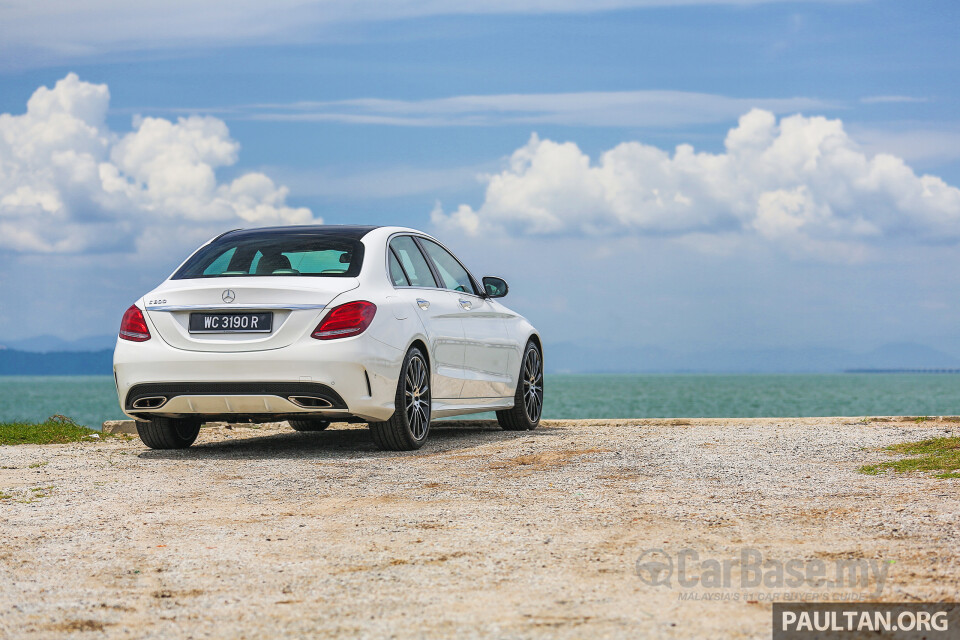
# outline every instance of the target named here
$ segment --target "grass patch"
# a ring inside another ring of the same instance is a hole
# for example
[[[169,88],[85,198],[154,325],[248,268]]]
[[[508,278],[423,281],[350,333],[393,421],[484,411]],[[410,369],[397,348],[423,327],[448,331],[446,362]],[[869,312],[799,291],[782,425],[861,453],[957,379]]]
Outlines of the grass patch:
[[[859,468],[860,473],[868,475],[876,475],[883,471],[891,470],[897,473],[918,472],[935,472],[935,478],[960,478],[960,437],[943,437],[892,445],[883,449],[891,454],[899,454],[911,457],[888,461],[873,465],[865,465]]]
[[[40,423],[13,422],[9,423],[0,423],[0,445],[43,444],[60,444],[85,441],[105,437],[98,432],[78,424],[70,418],[59,415],[55,415]]]

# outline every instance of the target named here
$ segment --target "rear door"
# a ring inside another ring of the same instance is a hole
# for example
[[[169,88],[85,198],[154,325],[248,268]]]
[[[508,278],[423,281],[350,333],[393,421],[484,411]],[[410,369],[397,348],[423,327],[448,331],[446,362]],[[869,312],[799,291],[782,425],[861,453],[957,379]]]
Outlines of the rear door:
[[[435,399],[455,399],[460,397],[464,376],[464,327],[458,312],[457,295],[438,287],[428,262],[411,236],[395,236],[390,242],[388,259],[390,263],[390,274],[399,297],[417,312],[424,326],[432,354],[432,394]]]
[[[418,237],[417,241],[428,257],[441,286],[449,290],[455,297],[457,315],[462,320],[464,332],[464,381],[460,398],[486,398],[512,396],[516,387],[508,370],[513,348],[502,314],[491,301],[480,296],[476,285],[465,268],[455,256],[439,244],[423,237]]]

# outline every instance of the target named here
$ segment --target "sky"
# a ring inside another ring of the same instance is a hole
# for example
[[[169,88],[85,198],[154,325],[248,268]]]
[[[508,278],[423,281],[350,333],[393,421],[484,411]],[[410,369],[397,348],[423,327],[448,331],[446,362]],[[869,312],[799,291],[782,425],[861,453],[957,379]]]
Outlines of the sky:
[[[114,333],[125,308],[164,279],[198,244],[226,229],[272,224],[398,224],[430,231],[456,251],[476,275],[501,275],[511,284],[507,304],[528,317],[550,343],[650,346],[683,351],[728,348],[839,348],[864,351],[892,343],[917,343],[960,356],[960,9],[954,1],[526,0],[444,3],[431,0],[227,2],[12,1],[0,4],[0,343],[47,333],[67,339]]]

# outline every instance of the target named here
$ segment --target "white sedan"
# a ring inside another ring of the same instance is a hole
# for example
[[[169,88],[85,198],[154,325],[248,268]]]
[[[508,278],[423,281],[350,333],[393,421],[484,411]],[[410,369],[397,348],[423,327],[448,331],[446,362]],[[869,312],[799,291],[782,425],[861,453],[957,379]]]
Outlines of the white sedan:
[[[333,421],[368,422],[375,443],[386,450],[419,449],[429,436],[430,419],[493,410],[504,430],[535,429],[540,420],[543,398],[543,354],[540,336],[527,320],[498,301],[508,292],[506,281],[492,276],[477,280],[437,239],[416,230],[397,227],[337,226],[303,226],[237,230],[222,234],[198,249],[164,282],[128,309],[123,318],[114,356],[114,373],[122,411],[136,420],[140,438],[151,449],[187,448],[194,442],[204,421],[261,422],[286,420],[298,431],[322,430]]]

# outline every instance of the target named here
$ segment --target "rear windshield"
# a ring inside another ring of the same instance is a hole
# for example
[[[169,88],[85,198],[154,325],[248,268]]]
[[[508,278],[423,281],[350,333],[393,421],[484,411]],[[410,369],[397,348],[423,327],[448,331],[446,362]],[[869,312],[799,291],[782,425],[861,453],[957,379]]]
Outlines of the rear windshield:
[[[240,237],[225,236],[200,249],[173,275],[172,279],[267,276],[356,277],[359,273],[363,257],[363,245],[359,240],[335,235],[311,234],[278,234],[244,235]]]

